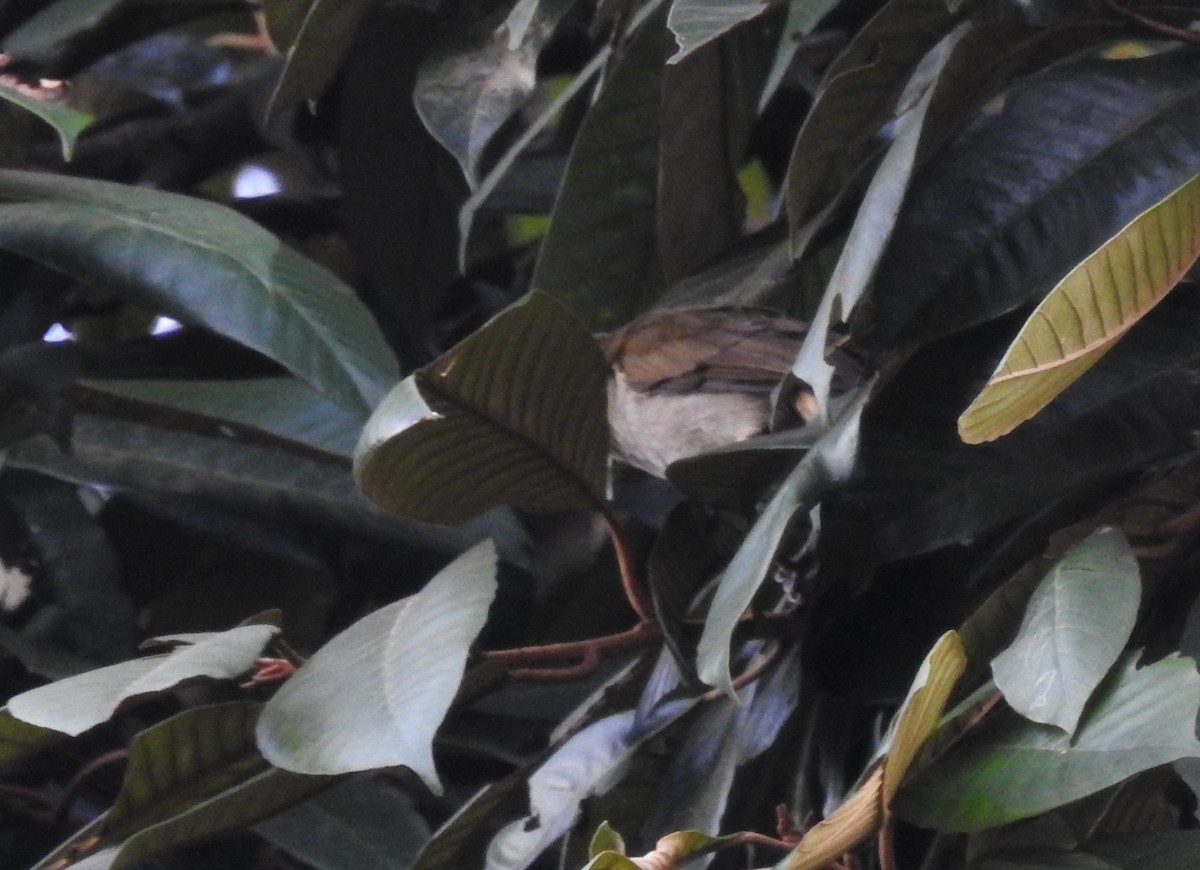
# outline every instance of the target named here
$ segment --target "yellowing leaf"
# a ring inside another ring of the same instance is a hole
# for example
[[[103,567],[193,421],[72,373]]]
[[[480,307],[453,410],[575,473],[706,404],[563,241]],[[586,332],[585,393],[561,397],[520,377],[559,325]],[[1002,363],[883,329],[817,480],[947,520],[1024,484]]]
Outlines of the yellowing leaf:
[[[961,638],[955,631],[949,631],[940,638],[924,661],[907,698],[897,715],[894,734],[883,767],[883,798],[889,804],[913,759],[938,722],[950,693],[965,669],[967,658]]]
[[[814,870],[841,856],[877,831],[883,820],[883,768],[878,766],[863,785],[843,804],[827,818],[809,830],[800,842],[773,870]]]
[[[999,438],[1038,412],[1091,366],[1126,332],[1176,285],[1200,253],[1200,175],[1196,176],[1133,220],[1062,279],[1027,320],[982,391],[957,421],[960,436],[966,443],[981,443]]]

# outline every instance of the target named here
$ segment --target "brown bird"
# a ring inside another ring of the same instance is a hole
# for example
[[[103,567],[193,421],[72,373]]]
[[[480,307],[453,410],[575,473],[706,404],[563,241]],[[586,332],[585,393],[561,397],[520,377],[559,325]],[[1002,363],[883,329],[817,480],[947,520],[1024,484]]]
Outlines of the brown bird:
[[[805,323],[759,309],[707,308],[653,312],[602,338],[603,347],[614,372],[608,388],[608,411],[615,452],[628,463],[661,477],[671,462],[748,438],[765,431],[771,412],[771,392],[791,367],[808,327]],[[811,393],[802,391],[793,404],[800,418],[808,420],[815,409]]]

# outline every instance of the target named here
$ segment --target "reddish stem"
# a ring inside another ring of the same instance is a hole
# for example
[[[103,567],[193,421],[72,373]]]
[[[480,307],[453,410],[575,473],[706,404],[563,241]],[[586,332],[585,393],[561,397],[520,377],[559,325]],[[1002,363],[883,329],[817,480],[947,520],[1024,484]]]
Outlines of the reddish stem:
[[[1105,6],[1113,13],[1155,34],[1195,45],[1200,45],[1200,33],[1184,28],[1177,27],[1162,21],[1142,15],[1133,10],[1123,6],[1115,0],[1105,0]]]

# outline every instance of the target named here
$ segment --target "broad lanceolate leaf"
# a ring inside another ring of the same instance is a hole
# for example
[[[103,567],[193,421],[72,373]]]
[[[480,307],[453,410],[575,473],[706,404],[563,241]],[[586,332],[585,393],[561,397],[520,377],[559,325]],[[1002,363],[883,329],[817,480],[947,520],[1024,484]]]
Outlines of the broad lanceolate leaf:
[[[0,98],[16,105],[32,113],[53,127],[58,135],[61,143],[63,159],[69,161],[79,134],[92,122],[92,117],[67,105],[37,98],[11,86],[0,85]]]
[[[9,765],[19,761],[28,755],[63,738],[62,733],[56,730],[32,725],[14,716],[5,707],[0,709],[0,771]]]
[[[1200,175],[1195,176],[1131,222],[1072,270],[1050,292],[1025,323],[985,387],[958,419],[958,431],[966,443],[979,443],[1003,436],[1042,409],[1102,356],[1138,320],[1177,284],[1200,253]]]
[[[130,746],[129,762],[120,793],[106,816],[102,827],[104,840],[111,843],[120,842],[135,833],[172,817],[264,770],[267,766],[256,751],[253,733],[261,705],[257,703],[235,702],[193,708],[156,725],[137,735]]]
[[[8,709],[12,715],[27,722],[74,736],[110,718],[125,700],[156,693],[193,679],[233,679],[248,672],[265,645],[279,629],[269,625],[247,625],[207,636],[197,643],[184,645],[168,655],[140,658],[74,676],[22,693],[10,699]]]
[[[954,26],[954,17],[943,0],[891,0],[858,33],[856,37],[827,70],[824,84],[797,137],[789,165],[787,187],[787,212],[794,243],[811,222],[836,196],[874,152],[877,132],[893,115],[908,72]]]
[[[961,638],[952,630],[940,638],[924,661],[904,703],[898,712],[883,767],[883,799],[886,805],[892,800],[918,752],[934,729],[957,682],[967,666],[967,659]]]
[[[315,99],[320,96],[336,74],[343,57],[350,47],[359,24],[369,5],[369,0],[312,0],[290,44],[279,46],[285,53],[285,65],[268,105],[268,117],[289,108],[305,99]],[[267,3],[267,12],[270,17],[272,3]],[[272,33],[282,32],[273,28]],[[280,30],[291,30],[286,26]]]
[[[1142,59],[1115,62],[1090,58],[1059,64],[1020,81],[989,105],[955,142],[940,151],[917,175],[877,273],[870,309],[855,327],[857,338],[882,352],[954,333],[1042,299],[1061,278],[1147,210],[1176,191],[1200,170],[1200,70],[1190,54],[1170,52]],[[1107,313],[1103,321],[1110,325],[1119,319]]]
[[[830,329],[841,320],[848,319],[871,279],[891,233],[914,167],[925,119],[940,75],[970,25],[963,24],[939,41],[922,59],[900,95],[896,111],[904,113],[897,119],[895,137],[873,176],[809,330],[792,367],[792,374],[811,387],[821,415],[825,415],[834,368],[824,357],[834,338]]]
[[[365,416],[399,376],[396,364],[369,312],[333,274],[289,249],[275,236],[228,208],[185,196],[103,182],[15,171],[0,171],[0,247],[28,256],[91,283],[130,293],[145,304],[190,323],[206,326],[274,359],[334,401]]]
[[[1095,533],[1068,552],[1038,586],[1028,605],[1018,636],[991,664],[995,681],[1011,707],[1026,718],[1073,733],[1092,693],[1119,656],[1129,638],[1137,616],[1141,592],[1137,561],[1120,531],[1109,528]]]
[[[833,484],[849,475],[854,465],[858,442],[859,422],[865,397],[864,392],[843,414],[841,418],[811,449],[782,483],[761,514],[721,577],[706,619],[697,654],[697,669],[701,680],[734,695],[730,670],[730,646],[734,630],[767,574],[788,525],[797,513],[814,507]]]
[[[893,805],[899,815],[922,826],[954,831],[976,831],[1040,813],[1101,790],[1143,770],[1200,753],[1194,730],[1200,699],[1200,676],[1192,659],[1173,656],[1139,669],[1132,654],[1104,687],[1073,736],[1056,727],[1032,723],[1004,708],[981,726],[974,728],[900,790]]]
[[[299,773],[331,774],[404,764],[421,776],[432,789],[441,792],[432,757],[432,742],[460,683],[469,648],[482,627],[495,592],[496,554],[489,540],[464,553],[435,576],[419,593],[374,612],[331,640],[297,671],[268,703],[256,728],[260,750],[273,765]]]
[[[412,98],[426,128],[456,158],[472,188],[477,187],[479,161],[492,137],[509,118],[522,107],[535,90],[537,57],[563,15],[569,10],[575,0],[540,0],[526,20],[519,21],[521,34],[517,45],[511,45],[508,36],[516,31],[495,27],[494,19],[480,20],[478,6],[468,5],[453,30],[460,37],[434,50],[423,62]]]
[[[578,132],[534,272],[532,286],[555,296],[591,329],[606,330],[622,324],[647,305],[661,283],[655,248],[661,97],[663,62],[668,40],[660,14],[656,14],[642,24],[608,78]]]
[[[368,422],[357,450],[355,473],[364,494],[386,509],[412,519],[447,524],[458,523],[503,503],[532,511],[592,509],[603,490],[609,437],[605,413],[605,385],[609,370],[593,338],[553,299],[536,291],[505,311],[452,350],[395,387]]]

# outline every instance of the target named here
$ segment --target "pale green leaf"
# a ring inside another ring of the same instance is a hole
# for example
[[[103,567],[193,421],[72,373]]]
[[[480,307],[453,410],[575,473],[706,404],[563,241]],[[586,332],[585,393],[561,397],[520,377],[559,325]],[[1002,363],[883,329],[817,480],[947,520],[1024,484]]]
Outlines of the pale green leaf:
[[[164,691],[186,681],[204,678],[230,680],[249,672],[266,643],[279,631],[271,625],[247,625],[211,635],[196,643],[182,646],[169,655],[151,656],[120,663],[57,681],[17,695],[10,699],[8,709],[12,715],[26,722],[74,736],[109,719],[125,700]]]
[[[459,688],[470,645],[484,624],[496,587],[496,554],[490,540],[473,547],[437,574],[420,592],[373,612],[331,640],[297,671],[268,703],[256,729],[260,750],[273,765],[302,774],[331,774],[404,764],[422,777],[432,789],[441,792],[432,756],[432,740]]]
[[[1130,655],[1102,687],[1073,736],[1055,727],[1033,723],[1004,708],[954,743],[946,753],[921,770],[900,789],[892,806],[898,815],[921,826],[950,831],[975,831],[1042,813],[1101,790],[1139,772],[1184,757],[1200,755],[1200,744],[1195,737],[1195,722],[1200,703],[1200,677],[1192,660],[1175,655],[1138,669],[1135,655]]]
[[[693,51],[736,26],[765,12],[772,4],[767,0],[674,0],[668,14],[667,24],[677,40],[679,49],[668,62],[675,63]]]
[[[1133,220],[1068,273],[1041,302],[1023,326],[985,386],[959,418],[958,431],[964,442],[975,444],[1001,437],[1041,410],[1088,369],[1177,284],[1200,254],[1200,175],[1196,175]]]
[[[1013,643],[992,661],[993,676],[1009,705],[1026,718],[1073,733],[1093,692],[1125,647],[1136,619],[1142,591],[1137,561],[1123,535],[1116,529],[1105,529],[1095,533],[1070,550],[1043,579],[1030,600],[1019,632]]]

